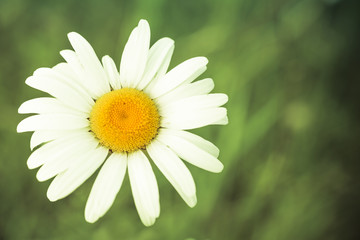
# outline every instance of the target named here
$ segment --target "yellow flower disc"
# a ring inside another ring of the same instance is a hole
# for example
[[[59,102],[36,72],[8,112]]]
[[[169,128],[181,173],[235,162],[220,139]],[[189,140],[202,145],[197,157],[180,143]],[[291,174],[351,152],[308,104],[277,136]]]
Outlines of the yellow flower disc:
[[[124,88],[118,90],[112,91],[104,95],[97,100],[90,114],[90,124],[91,130],[99,140],[101,144],[115,152],[132,152],[146,147],[157,134],[160,124],[160,118],[157,108],[154,103],[144,92],[131,88]]]

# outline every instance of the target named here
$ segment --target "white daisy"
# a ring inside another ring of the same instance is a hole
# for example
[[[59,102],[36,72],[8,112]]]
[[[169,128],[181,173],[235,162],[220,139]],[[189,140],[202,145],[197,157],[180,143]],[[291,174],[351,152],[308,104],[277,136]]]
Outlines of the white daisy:
[[[95,222],[108,211],[121,187],[127,169],[137,211],[144,225],[149,226],[154,223],[160,212],[158,185],[147,154],[189,206],[194,207],[197,201],[195,184],[190,172],[182,160],[211,172],[221,172],[224,166],[217,158],[219,154],[218,148],[210,142],[185,130],[195,129],[212,124],[227,124],[227,110],[221,106],[227,102],[228,98],[226,94],[208,94],[214,87],[213,80],[209,78],[192,82],[205,71],[208,60],[204,57],[192,58],[167,71],[174,48],[174,41],[168,38],[162,38],[149,49],[150,39],[150,29],[147,20],[140,20],[138,26],[133,30],[125,47],[121,60],[119,73],[113,60],[108,56],[104,56],[101,63],[90,44],[81,36],[73,31],[67,35],[74,50],[64,50],[60,52],[66,62],[60,63],[52,68],[39,68],[26,81],[27,85],[52,95],[23,102],[18,111],[23,114],[36,113],[20,122],[17,128],[18,132],[34,131],[30,143],[32,153],[27,162],[29,169],[39,168],[36,178],[40,181],[45,181],[54,177],[46,194],[50,201],[56,201],[69,195],[101,167],[86,204],[85,219],[89,222]]]

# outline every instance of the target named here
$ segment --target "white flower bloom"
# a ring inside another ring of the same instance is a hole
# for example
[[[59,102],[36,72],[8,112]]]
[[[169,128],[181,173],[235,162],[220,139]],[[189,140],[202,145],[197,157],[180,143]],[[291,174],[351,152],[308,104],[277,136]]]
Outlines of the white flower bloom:
[[[194,80],[205,71],[208,60],[204,57],[195,57],[184,62],[167,72],[174,47],[174,41],[168,38],[162,38],[149,49],[150,41],[150,29],[147,20],[140,20],[138,26],[132,31],[121,58],[120,73],[110,56],[104,56],[101,63],[90,44],[81,36],[74,32],[67,34],[74,50],[62,50],[61,54],[66,62],[60,63],[52,68],[39,68],[26,81],[27,85],[52,95],[23,102],[18,111],[23,114],[35,113],[20,122],[17,128],[18,132],[34,131],[30,143],[32,153],[27,162],[29,169],[41,167],[36,175],[39,182],[54,178],[49,187],[47,194],[50,201],[56,201],[69,195],[101,167],[90,193],[85,210],[85,219],[89,222],[95,222],[108,211],[121,187],[127,169],[128,171],[134,201],[141,220],[146,227],[152,225],[160,213],[158,185],[146,152],[188,205],[193,208],[197,203],[195,183],[190,172],[182,160],[211,172],[221,172],[224,165],[218,160],[219,150],[215,145],[197,135],[184,131],[213,124],[227,124],[227,110],[221,106],[227,102],[228,98],[226,94],[209,94],[214,86],[213,79]]]

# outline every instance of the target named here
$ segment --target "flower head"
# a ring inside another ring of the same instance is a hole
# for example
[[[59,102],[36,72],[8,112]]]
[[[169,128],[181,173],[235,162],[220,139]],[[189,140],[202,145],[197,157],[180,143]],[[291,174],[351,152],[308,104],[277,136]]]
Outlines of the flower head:
[[[174,41],[166,37],[159,40],[150,48],[150,29],[146,20],[141,20],[130,36],[122,55],[119,73],[113,60],[108,56],[104,56],[100,62],[91,46],[82,36],[74,32],[67,34],[74,50],[64,50],[60,53],[66,61],[51,68],[39,68],[26,80],[26,84],[51,95],[51,97],[36,98],[25,102],[19,107],[19,113],[25,114],[32,113],[36,114],[21,121],[17,128],[18,132],[34,131],[30,143],[32,153],[27,162],[29,169],[39,168],[36,178],[41,182],[55,177],[48,188],[47,195],[50,201],[56,201],[69,195],[100,168],[86,204],[85,219],[89,222],[95,222],[106,213],[113,203],[120,189],[127,169],[137,211],[144,225],[151,226],[160,213],[158,185],[150,161],[152,160],[189,206],[193,207],[197,203],[195,184],[190,172],[182,160],[211,172],[221,172],[224,166],[217,158],[219,154],[218,148],[210,142],[185,130],[193,129],[213,124],[228,124],[226,109],[221,106],[229,100],[225,94],[209,94],[214,86],[213,80],[209,78],[192,82],[206,70],[207,61],[206,57],[195,57],[184,62],[167,72],[174,47]]]

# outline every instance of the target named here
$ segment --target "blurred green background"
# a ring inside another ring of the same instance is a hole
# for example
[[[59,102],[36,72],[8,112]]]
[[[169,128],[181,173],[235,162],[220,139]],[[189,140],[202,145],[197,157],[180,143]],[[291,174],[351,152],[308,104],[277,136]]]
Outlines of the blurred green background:
[[[167,1],[163,0],[109,1],[54,1],[0,0],[0,235],[0,239],[188,239],[248,239],[252,240],[327,239],[360,239],[359,227],[359,181],[357,177],[359,168],[359,70],[360,65],[359,50],[360,15],[359,1],[341,0],[233,0],[211,1],[199,0]],[[58,51],[71,47],[65,35],[71,31],[78,31],[91,43],[99,56],[110,55],[119,63],[122,50],[131,30],[142,17],[148,20],[152,31],[152,43],[165,35],[175,40],[176,45],[171,68],[193,56],[206,56],[209,60],[208,70],[201,77],[212,77],[216,83],[215,92],[226,92],[230,99],[227,105],[230,123],[226,126],[210,126],[194,131],[220,147],[220,159],[226,167],[221,174],[212,174],[188,165],[197,183],[198,205],[193,209],[188,208],[172,187],[155,167],[160,190],[161,214],[154,226],[147,228],[142,225],[136,212],[127,177],[114,204],[108,213],[95,224],[86,223],[83,216],[86,200],[94,180],[94,176],[67,198],[52,204],[45,196],[50,181],[39,183],[35,178],[36,170],[28,170],[25,162],[30,153],[29,145],[30,133],[16,134],[16,125],[24,116],[17,115],[17,108],[24,101],[44,94],[25,85],[24,80],[40,67],[50,67],[62,61]]]

